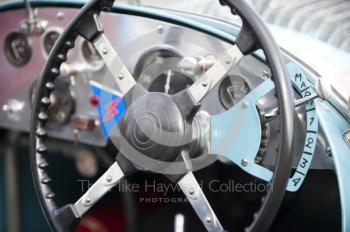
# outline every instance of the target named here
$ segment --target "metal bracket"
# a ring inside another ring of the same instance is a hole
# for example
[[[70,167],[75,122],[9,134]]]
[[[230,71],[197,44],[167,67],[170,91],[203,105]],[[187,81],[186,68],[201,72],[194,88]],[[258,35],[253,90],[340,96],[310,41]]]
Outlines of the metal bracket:
[[[45,30],[48,25],[48,23],[47,21],[36,18],[37,14],[37,12],[32,8],[29,0],[24,0],[27,12],[28,18],[25,20],[21,21],[19,25],[20,29],[21,32],[28,36],[39,35],[41,35]]]
[[[217,115],[211,117],[211,141],[210,154],[216,154],[224,156],[235,163],[245,171],[250,174],[266,181],[270,181],[273,175],[272,171],[254,162],[257,153],[260,146],[261,134],[261,125],[259,116],[255,106],[256,101],[274,88],[274,83],[268,79],[250,92],[241,102],[229,110],[221,114]],[[307,125],[306,132],[306,137],[302,156],[299,161],[297,169],[294,174],[289,180],[287,190],[293,192],[298,190],[303,182],[311,163],[316,146],[318,126],[318,121],[315,104],[313,100],[314,94],[305,77],[303,72],[298,66],[290,62],[287,66],[294,86],[304,99],[308,99],[306,106]]]

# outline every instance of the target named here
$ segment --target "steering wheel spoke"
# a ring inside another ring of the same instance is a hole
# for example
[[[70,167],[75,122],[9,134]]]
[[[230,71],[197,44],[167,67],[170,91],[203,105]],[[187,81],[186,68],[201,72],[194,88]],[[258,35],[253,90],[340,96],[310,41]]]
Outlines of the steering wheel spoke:
[[[232,161],[245,171],[255,176],[265,180],[271,180],[273,172],[255,163],[255,158],[260,146],[261,136],[261,124],[259,115],[256,106],[256,102],[274,88],[274,83],[268,79],[254,89],[244,98],[237,104],[229,110],[223,113],[211,117],[210,124],[211,131],[209,153],[223,156]]]
[[[82,216],[94,205],[108,192],[119,183],[120,180],[125,176],[124,173],[121,168],[117,162],[114,162],[104,174],[98,179],[80,199],[74,204],[75,211],[77,215],[77,216],[81,217]]]
[[[104,33],[102,33],[95,39],[94,39],[93,43],[96,49],[102,58],[106,66],[110,73],[113,77],[116,82],[120,92],[124,95],[130,91],[134,86],[136,82],[131,74],[121,59]]]
[[[119,182],[125,175],[122,169],[119,165],[118,162],[114,162],[102,176],[90,187],[86,193],[82,196],[73,204],[68,204],[58,209],[54,209],[52,213],[54,222],[56,227],[61,231],[74,231],[75,227],[79,222],[83,215],[92,207],[106,194],[114,187],[119,183]]]
[[[243,55],[238,46],[234,45],[233,47],[229,49],[227,53],[223,56],[219,57],[218,61],[205,73],[193,84],[186,90],[192,98],[194,105],[198,105],[205,96],[224,78],[226,74],[233,65],[239,62]]]
[[[188,200],[205,227],[209,232],[220,232],[224,230],[221,224],[208,201],[199,184],[192,172],[188,172],[184,177],[179,180],[177,184],[185,195]]]

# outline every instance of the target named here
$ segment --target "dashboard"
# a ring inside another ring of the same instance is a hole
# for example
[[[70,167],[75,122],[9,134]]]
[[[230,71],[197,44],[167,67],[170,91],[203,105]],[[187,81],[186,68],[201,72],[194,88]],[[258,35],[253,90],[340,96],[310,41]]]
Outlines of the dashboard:
[[[215,61],[215,57],[222,55],[231,45],[201,32],[161,21],[141,17],[120,14],[104,13],[102,17],[105,33],[124,62],[140,84],[150,91],[163,92],[170,94],[174,94],[186,88],[198,79],[202,71],[209,67]],[[35,9],[35,16],[40,26],[36,33],[27,33],[23,26],[27,16],[25,10],[21,9],[0,13],[0,20],[7,21],[0,29],[0,44],[3,44],[0,59],[2,66],[0,70],[0,77],[2,81],[0,88],[0,127],[18,131],[29,132],[29,127],[33,97],[36,90],[36,81],[55,41],[68,23],[77,12],[75,8],[40,7]],[[108,139],[104,136],[96,107],[98,100],[92,93],[90,86],[91,82],[100,83],[112,88],[115,84],[101,58],[93,46],[82,38],[79,38],[68,55],[68,61],[61,66],[61,75],[56,82],[57,87],[50,97],[52,104],[49,111],[49,133],[50,137],[103,147],[108,143]],[[215,115],[227,110],[239,101],[253,89],[269,77],[269,68],[262,60],[254,56],[246,56],[235,66],[231,68],[224,79],[202,102],[201,108],[211,115]],[[262,154],[266,153],[265,161],[267,166],[274,164],[274,152],[272,147],[277,141],[276,132],[279,125],[270,126],[262,125],[264,141],[272,140],[270,145],[263,143],[257,159],[262,160]],[[273,92],[260,99],[258,107],[261,113],[267,112],[276,107],[277,101]],[[323,143],[315,148],[326,155],[316,158],[313,162],[314,167],[332,168],[332,163],[326,154]],[[305,127],[305,113],[303,109],[299,109],[300,131]]]
[[[116,50],[139,82],[150,91],[164,92],[174,94],[192,84],[198,77],[195,70],[186,70],[186,62],[190,65],[192,60],[200,62],[210,62],[210,58],[204,59],[209,55],[217,55],[224,52],[230,45],[200,32],[151,19],[106,13],[102,18],[107,36],[112,42]],[[36,18],[40,20],[43,29],[41,33],[32,34],[24,33],[21,24],[27,17],[24,9],[5,12],[0,15],[0,19],[7,22],[0,30],[0,43],[3,44],[0,56],[0,61],[3,65],[0,74],[2,82],[0,89],[0,126],[5,128],[28,132],[32,102],[36,87],[36,81],[54,43],[77,10],[67,8],[48,8],[35,8]],[[93,45],[80,37],[69,54],[68,61],[62,66],[61,75],[56,83],[58,87],[50,97],[53,104],[50,110],[50,135],[57,138],[72,140],[78,139],[83,143],[103,146],[107,143],[101,132],[95,107],[96,101],[89,90],[89,82],[105,80],[109,74]],[[219,97],[215,100],[206,101],[202,106],[214,113],[218,113],[230,107],[235,102],[240,100],[249,90],[249,83],[237,74],[237,70],[231,70],[220,88]],[[261,73],[267,68],[261,63],[257,73]],[[230,79],[234,76],[234,85],[230,85]]]

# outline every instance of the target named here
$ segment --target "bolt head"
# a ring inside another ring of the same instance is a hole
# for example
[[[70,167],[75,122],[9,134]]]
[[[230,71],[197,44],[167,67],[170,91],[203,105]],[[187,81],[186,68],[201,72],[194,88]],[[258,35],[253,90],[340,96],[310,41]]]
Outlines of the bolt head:
[[[124,74],[122,73],[121,72],[118,76],[118,77],[121,81],[124,77]]]
[[[192,188],[189,189],[189,194],[192,195],[195,193],[194,189]]]
[[[208,84],[205,80],[203,83],[202,81],[202,86],[205,87],[207,87]]]

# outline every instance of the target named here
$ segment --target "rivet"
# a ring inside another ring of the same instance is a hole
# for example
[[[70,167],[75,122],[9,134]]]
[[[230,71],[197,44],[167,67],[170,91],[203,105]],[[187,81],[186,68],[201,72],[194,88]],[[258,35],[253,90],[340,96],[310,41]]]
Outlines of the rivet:
[[[102,48],[102,53],[106,55],[107,53],[108,55],[108,49],[105,47]]]
[[[246,166],[247,166],[249,162],[248,161],[247,159],[242,159],[241,161],[241,165],[245,167]]]
[[[164,27],[161,25],[159,25],[156,29],[159,34],[162,34],[164,31]]]
[[[195,189],[191,188],[189,190],[189,194],[192,195],[193,195],[195,191],[193,190]]]
[[[63,20],[64,18],[64,12],[60,11],[57,13],[57,17],[59,20]]]
[[[86,204],[90,204],[92,201],[90,197],[86,197],[84,200],[85,205]]]
[[[124,77],[124,74],[123,73],[119,73],[118,77],[121,81]]]
[[[270,75],[268,71],[266,70],[264,71],[263,72],[263,73],[261,77],[263,77],[261,78],[265,80],[269,79]]]
[[[208,216],[207,218],[206,216],[206,222],[209,224],[213,223],[212,222],[212,218]]]
[[[244,108],[244,109],[248,107],[249,106],[249,102],[245,100],[243,100],[242,103],[242,108]]]
[[[106,177],[106,181],[109,183],[113,180],[111,176],[110,175]]]
[[[202,86],[205,87],[207,87],[208,84],[205,80],[203,83],[202,81]]]

